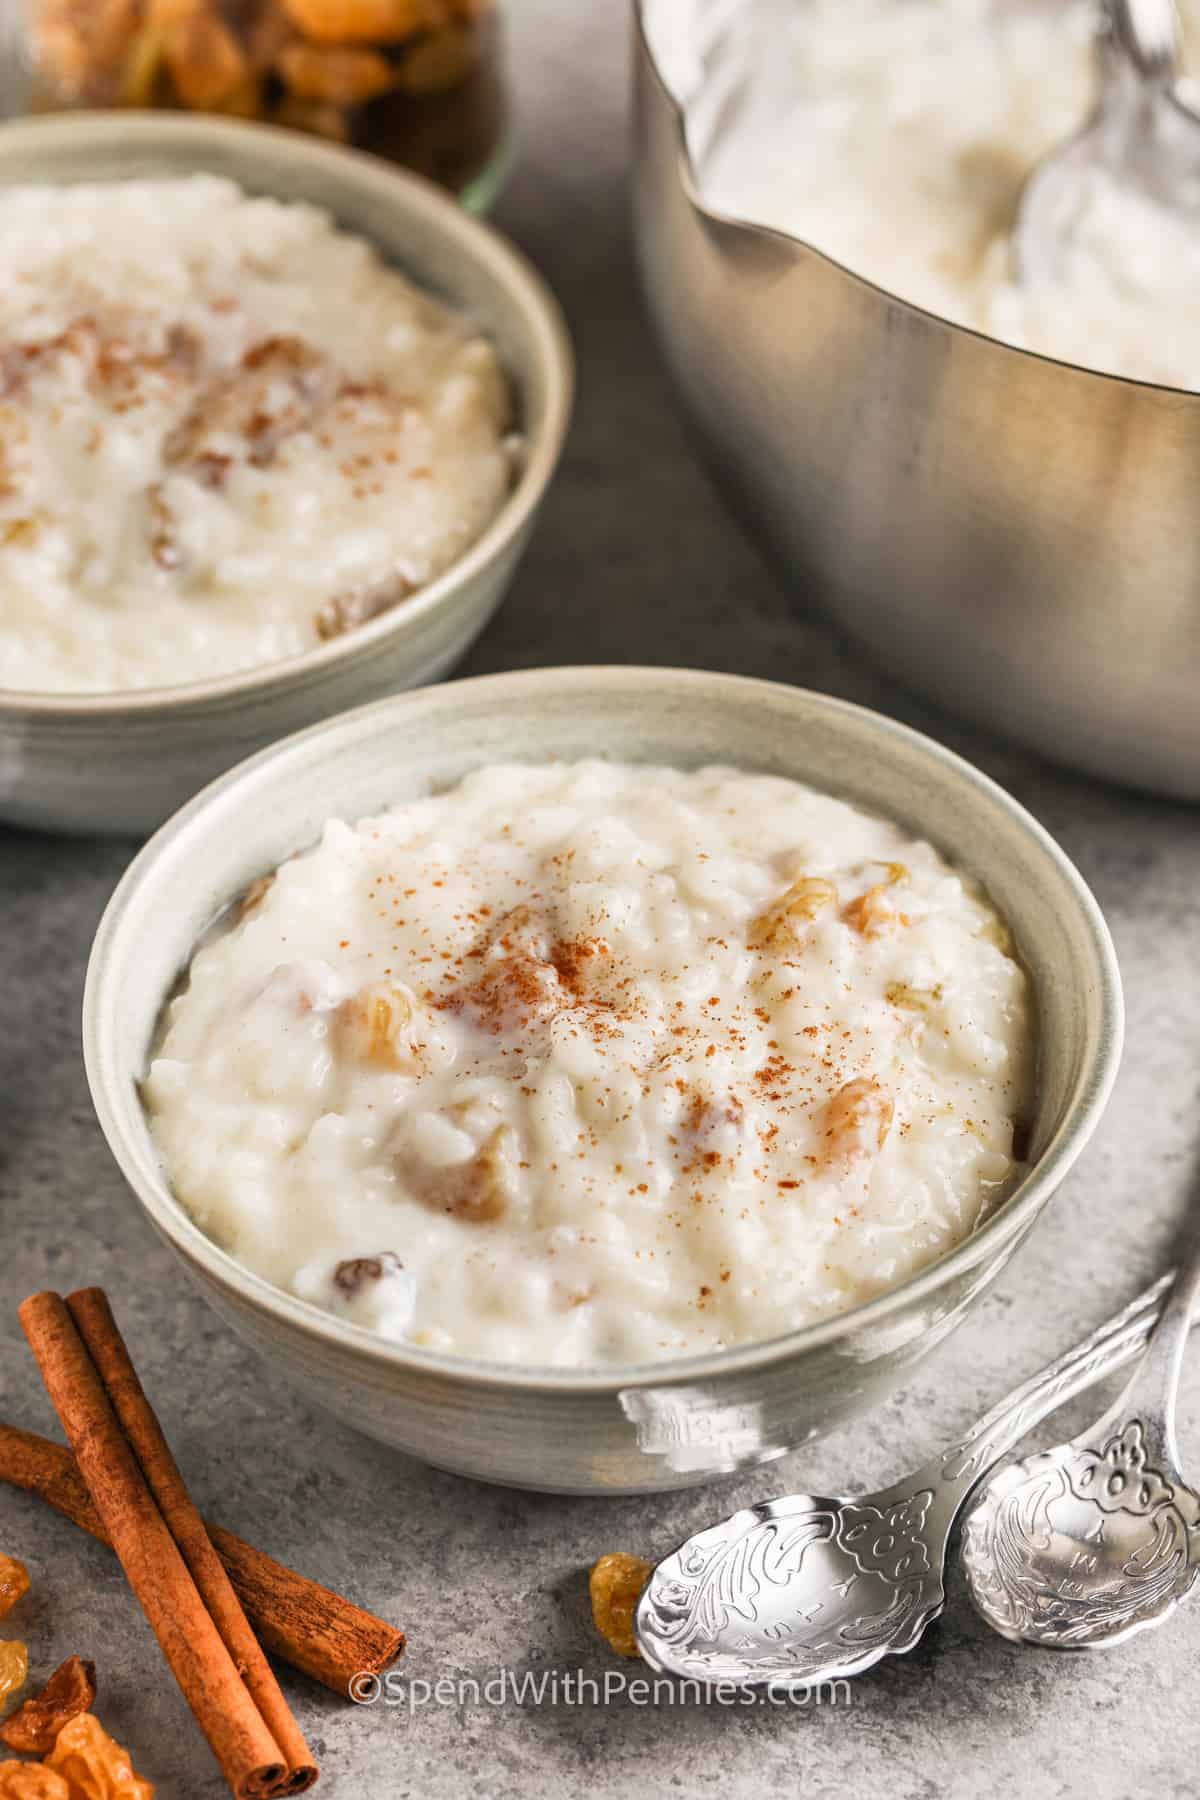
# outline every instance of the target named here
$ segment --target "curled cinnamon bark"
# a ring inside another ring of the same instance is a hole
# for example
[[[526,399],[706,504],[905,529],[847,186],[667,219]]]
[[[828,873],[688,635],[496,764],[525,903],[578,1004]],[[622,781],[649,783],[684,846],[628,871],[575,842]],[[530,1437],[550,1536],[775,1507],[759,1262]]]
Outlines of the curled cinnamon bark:
[[[49,1393],[73,1447],[81,1473],[136,1596],[237,1800],[268,1800],[305,1790],[316,1778],[316,1768],[305,1748],[293,1762],[298,1728],[285,1751],[272,1732],[230,1651],[162,1511],[155,1489],[168,1495],[168,1504],[182,1528],[186,1493],[174,1489],[173,1460],[166,1469],[130,1394],[121,1358],[128,1359],[102,1297],[93,1292],[74,1296],[86,1328],[119,1389],[110,1394],[68,1305],[55,1293],[40,1293],[24,1301],[19,1316]],[[126,1433],[119,1411],[132,1418],[152,1467],[145,1470]]]
[[[405,1649],[405,1634],[327,1587],[296,1572],[217,1524],[206,1520],[208,1532],[253,1627],[268,1651],[346,1699],[351,1678],[359,1672],[378,1674],[393,1664]],[[68,1447],[8,1424],[0,1423],[0,1480],[31,1493],[99,1541],[111,1547],[111,1541]]]

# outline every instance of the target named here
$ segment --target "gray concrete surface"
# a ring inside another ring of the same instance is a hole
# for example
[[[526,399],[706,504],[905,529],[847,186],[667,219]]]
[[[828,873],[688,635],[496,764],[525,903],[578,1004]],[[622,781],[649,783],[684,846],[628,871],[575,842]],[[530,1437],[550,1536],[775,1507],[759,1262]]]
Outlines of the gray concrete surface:
[[[589,1628],[584,1568],[605,1547],[659,1553],[707,1519],[769,1492],[882,1482],[923,1456],[1011,1384],[1135,1291],[1165,1261],[1171,1228],[1193,1187],[1200,1046],[1200,819],[1193,811],[1092,786],[931,715],[853,657],[745,544],[694,462],[638,311],[625,217],[625,9],[514,0],[512,17],[523,124],[522,159],[497,219],[542,265],[565,302],[581,358],[581,392],[571,451],[511,600],[470,659],[467,673],[562,661],[615,660],[704,665],[795,680],[877,705],[949,740],[1009,786],[1062,841],[1094,886],[1114,928],[1129,993],[1129,1043],[1123,1074],[1103,1130],[1066,1190],[976,1316],[882,1413],[759,1475],[670,1500],[589,1502],[492,1491],[407,1463],[310,1410],[231,1341],[133,1210],[94,1123],[79,1060],[77,1014],[89,936],[130,847],[0,832],[0,1413],[39,1431],[56,1429],[14,1318],[24,1292],[99,1281],[111,1290],[151,1395],[203,1508],[280,1556],[405,1624],[412,1678],[490,1677],[500,1670],[598,1676],[613,1666]],[[1060,1658],[1003,1644],[975,1620],[956,1578],[947,1615],[915,1654],[858,1682],[849,1705],[796,1710],[518,1702],[353,1709],[297,1679],[287,1686],[323,1763],[323,1792],[353,1800],[554,1794],[560,1800],[713,1793],[735,1800],[772,1792],[907,1800],[994,1792],[1007,1779],[1025,1799],[1192,1794],[1200,1742],[1200,1603],[1160,1631],[1098,1658]],[[111,1556],[30,1499],[0,1490],[0,1546],[28,1559],[37,1585],[17,1618],[42,1672],[73,1650],[94,1656],[102,1674],[101,1712],[166,1800],[213,1800],[226,1791]],[[1182,1443],[1200,1470],[1200,1374],[1186,1382]]]

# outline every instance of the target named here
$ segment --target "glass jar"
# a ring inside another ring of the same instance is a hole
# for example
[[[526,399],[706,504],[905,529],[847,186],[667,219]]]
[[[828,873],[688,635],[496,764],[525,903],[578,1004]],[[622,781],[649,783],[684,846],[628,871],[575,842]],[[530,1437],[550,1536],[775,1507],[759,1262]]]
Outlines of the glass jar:
[[[478,211],[493,199],[504,173],[507,122],[498,15],[493,0],[23,0],[18,81],[10,59],[2,99],[8,110],[53,111],[78,107],[167,108],[260,120],[378,153],[442,183]]]

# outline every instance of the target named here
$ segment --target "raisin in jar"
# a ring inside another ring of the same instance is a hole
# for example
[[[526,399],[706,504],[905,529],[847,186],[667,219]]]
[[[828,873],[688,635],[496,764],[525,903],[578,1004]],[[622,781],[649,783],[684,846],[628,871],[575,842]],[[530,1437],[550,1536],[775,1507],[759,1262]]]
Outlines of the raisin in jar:
[[[500,183],[505,159],[506,105],[496,0],[23,0],[20,46],[10,62],[0,103],[8,110],[52,111],[81,107],[163,108],[269,122],[370,151],[409,167],[456,192],[476,211],[487,206]]]

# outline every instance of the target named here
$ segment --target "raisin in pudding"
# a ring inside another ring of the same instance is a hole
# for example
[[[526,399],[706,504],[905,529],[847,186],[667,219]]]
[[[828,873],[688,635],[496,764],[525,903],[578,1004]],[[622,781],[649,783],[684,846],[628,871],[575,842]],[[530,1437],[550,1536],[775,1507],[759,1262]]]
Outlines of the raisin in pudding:
[[[493,347],[314,207],[246,196],[233,182],[204,175],[181,179],[6,188],[0,216],[0,587],[0,689],[84,692],[174,686],[295,655],[347,631],[414,594],[468,549],[503,503],[513,474],[509,390]]]
[[[410,801],[355,825],[332,821],[318,844],[252,887],[236,912],[197,953],[165,1019],[143,1092],[173,1190],[203,1228],[242,1263],[285,1290],[397,1341],[508,1363],[591,1366],[671,1358],[774,1336],[838,1313],[903,1281],[963,1239],[1020,1172],[1013,1134],[1029,1100],[1034,1036],[1028,985],[1001,922],[976,885],[903,830],[789,780],[715,768],[692,771],[591,762],[482,768],[452,790]]]

